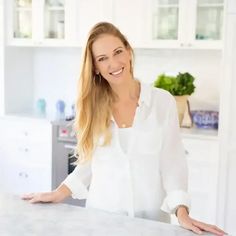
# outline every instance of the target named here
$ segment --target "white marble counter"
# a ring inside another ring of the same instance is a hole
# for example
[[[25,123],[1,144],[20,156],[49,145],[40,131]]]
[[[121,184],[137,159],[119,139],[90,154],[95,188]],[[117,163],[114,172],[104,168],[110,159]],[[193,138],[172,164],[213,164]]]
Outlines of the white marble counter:
[[[63,204],[31,204],[20,199],[19,197],[6,194],[0,194],[0,235],[3,236],[62,236],[113,236],[182,236],[193,236],[193,233],[178,226],[137,218],[133,218],[126,216],[121,216],[117,214],[113,214],[97,210],[89,209]]]

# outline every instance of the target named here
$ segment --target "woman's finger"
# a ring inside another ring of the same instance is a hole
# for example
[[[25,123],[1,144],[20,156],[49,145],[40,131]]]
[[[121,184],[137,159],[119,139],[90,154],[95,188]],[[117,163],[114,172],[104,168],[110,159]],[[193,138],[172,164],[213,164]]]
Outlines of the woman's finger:
[[[197,227],[205,231],[210,232],[216,235],[223,236],[221,235],[226,235],[227,233],[217,227],[213,225],[206,224],[201,222],[195,221],[193,221],[192,224]]]
[[[30,194],[25,194],[21,196],[21,199],[25,200],[29,200],[33,198],[34,197],[34,193],[28,193]]]

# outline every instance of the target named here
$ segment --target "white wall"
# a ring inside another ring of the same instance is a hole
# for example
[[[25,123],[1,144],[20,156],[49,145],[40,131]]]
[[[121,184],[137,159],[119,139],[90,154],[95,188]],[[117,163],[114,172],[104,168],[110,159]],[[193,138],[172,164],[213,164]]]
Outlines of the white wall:
[[[181,71],[187,71],[193,74],[196,78],[196,92],[192,95],[190,100],[192,109],[218,109],[219,99],[219,85],[221,61],[221,55],[220,51],[200,50],[189,50],[139,49],[135,51],[135,64],[134,73],[137,78],[148,83],[152,83],[160,73],[167,72],[175,73]],[[75,98],[76,88],[76,82],[80,71],[81,53],[81,49],[75,48],[39,48],[34,50],[34,83],[35,101],[42,97],[46,99],[48,112],[55,113],[55,104],[58,99],[63,99],[67,105],[67,113],[70,113],[70,107]]]
[[[227,232],[231,235],[236,235],[236,227],[235,223],[236,215],[236,189],[235,185],[236,173],[236,149],[235,145],[236,141],[236,107],[235,103],[236,99],[236,79],[235,81],[236,73],[236,62],[235,58],[236,52],[236,0],[229,0],[227,3],[225,37],[223,59],[223,68],[222,89],[222,93],[220,105],[221,109],[220,126],[219,132],[220,136],[220,159],[219,180],[218,209],[218,224],[224,227]]]
[[[3,60],[4,56],[4,36],[3,31],[4,27],[3,26],[4,23],[3,18],[4,20],[3,13],[3,2],[4,1],[0,0],[0,115],[4,113],[4,82],[3,84],[4,78],[4,64]]]

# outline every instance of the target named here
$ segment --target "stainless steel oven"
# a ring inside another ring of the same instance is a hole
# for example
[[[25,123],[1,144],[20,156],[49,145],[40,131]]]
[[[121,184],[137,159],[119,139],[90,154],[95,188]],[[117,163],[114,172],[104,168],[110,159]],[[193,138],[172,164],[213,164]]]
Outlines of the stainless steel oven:
[[[73,171],[76,166],[74,162],[76,161],[76,158],[74,154],[75,149],[76,145],[76,140],[75,133],[73,129],[73,121],[56,121],[54,122],[53,123],[53,138],[52,143],[53,141],[52,156],[52,168],[53,166],[52,173],[53,177],[52,178],[52,185],[53,189],[57,188],[64,179]],[[85,201],[83,200],[77,200],[70,198],[65,201],[66,203],[83,206],[85,205]]]

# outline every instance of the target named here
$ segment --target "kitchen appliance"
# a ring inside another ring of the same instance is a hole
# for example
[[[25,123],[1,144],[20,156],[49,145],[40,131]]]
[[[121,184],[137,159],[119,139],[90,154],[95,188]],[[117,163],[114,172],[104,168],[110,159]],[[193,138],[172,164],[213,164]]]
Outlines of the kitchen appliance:
[[[75,164],[76,158],[74,153],[76,145],[76,139],[75,132],[73,128],[73,120],[70,121],[62,120],[52,122],[53,126],[53,133],[52,164],[53,168],[52,169],[52,185],[53,189],[57,188],[66,177],[73,171],[76,166]],[[75,205],[84,206],[85,204],[85,200],[81,200],[69,198],[64,202]]]

